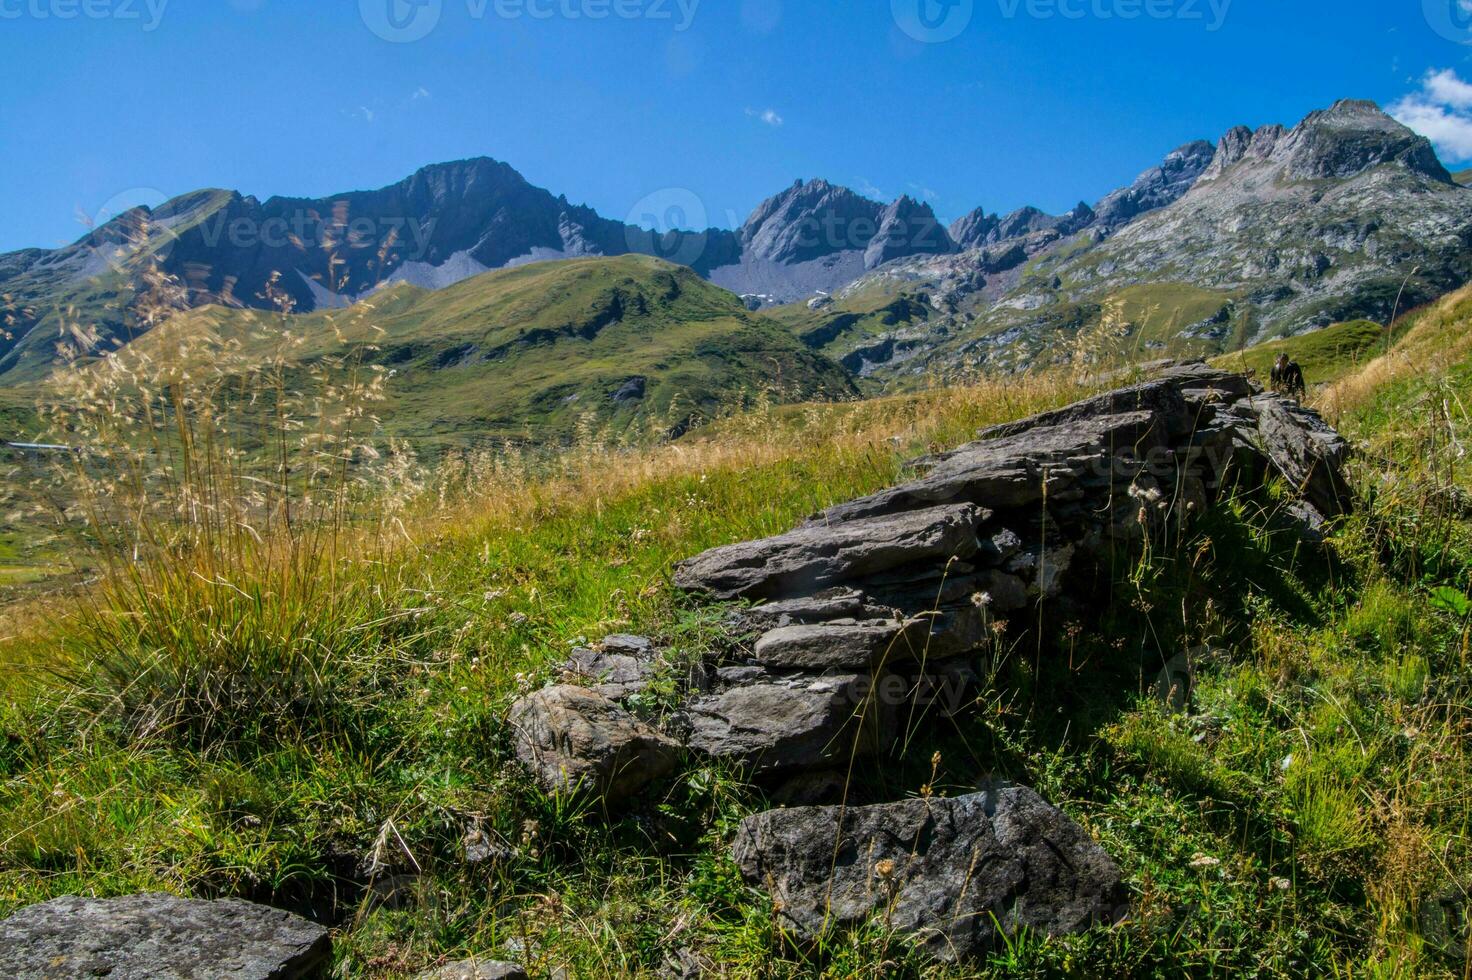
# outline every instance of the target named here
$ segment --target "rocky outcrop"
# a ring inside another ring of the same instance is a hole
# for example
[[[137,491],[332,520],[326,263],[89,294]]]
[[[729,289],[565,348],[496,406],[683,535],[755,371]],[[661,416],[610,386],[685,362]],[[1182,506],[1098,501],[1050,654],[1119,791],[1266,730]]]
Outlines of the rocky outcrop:
[[[1183,145],[1166,156],[1160,165],[1141,174],[1130,186],[1113,192],[1099,201],[1095,209],[1098,224],[1111,230],[1121,227],[1140,215],[1172,204],[1186,194],[1210,165],[1214,155],[1214,148],[1209,142],[1199,140]]]
[[[1043,600],[1083,607],[1104,560],[1187,525],[1230,490],[1280,478],[1298,498],[1281,510],[1317,534],[1351,505],[1341,472],[1349,445],[1317,415],[1237,375],[1195,364],[1164,367],[1156,378],[979,433],[978,441],[914,462],[911,480],[829,508],[785,535],[721,546],[677,565],[675,584],[712,601],[749,603],[729,612],[727,642],[689,675],[684,704],[663,723],[693,757],[737,769],[767,786],[772,800],[810,807],[758,813],[741,824],[733,854],[750,883],[768,890],[794,935],[809,938],[877,916],[944,960],[972,956],[1022,928],[1057,936],[1119,919],[1126,899],[1117,867],[1083,829],[1024,787],[996,784],[975,795],[843,808],[810,805],[851,799],[849,777],[871,758],[896,746],[901,718],[913,728],[965,711],[982,676],[972,659],[1016,612],[1029,623]],[[659,656],[647,640],[615,636],[570,658],[562,678],[587,686],[550,688],[523,699],[511,713],[520,756],[552,790],[591,783],[622,799],[671,771],[676,742],[609,700],[643,689]]]
[[[207,977],[223,980],[287,980],[315,975],[331,955],[328,930],[291,913],[238,900],[204,901],[183,899],[163,894],[142,894],[110,899],[63,897],[25,908],[0,923],[1,973],[19,980],[106,976],[112,980],[192,980]]]
[[[646,689],[657,672],[657,657],[653,643],[648,638],[625,635],[608,636],[593,648],[575,648],[562,668],[562,681],[589,687],[610,700],[621,701]]]
[[[1160,377],[1020,421],[990,428],[974,443],[915,462],[916,475],[905,483],[827,509],[788,534],[717,548],[677,565],[675,584],[714,599],[757,602],[734,617],[733,632],[751,635],[735,663],[715,672],[712,688],[689,704],[690,749],[716,758],[742,762],[763,773],[838,765],[886,747],[891,713],[948,661],[972,653],[983,645],[994,622],[1041,600],[1074,598],[1070,585],[1113,553],[1190,523],[1229,488],[1279,477],[1302,498],[1295,506],[1307,528],[1344,513],[1350,500],[1341,473],[1349,445],[1316,415],[1285,398],[1262,392],[1244,377],[1197,364],[1165,369]]]
[[[673,739],[644,723],[604,695],[584,687],[559,685],[536,692],[515,703],[507,719],[514,735],[516,757],[532,772],[547,792],[592,794],[612,805],[618,805],[676,767],[679,746]]]
[[[1118,867],[1084,829],[1024,787],[997,785],[973,795],[952,799],[930,798],[862,808],[827,807],[773,810],[747,818],[739,829],[731,852],[747,881],[770,892],[778,916],[800,937],[815,938],[834,928],[856,925],[872,919],[909,936],[938,959],[954,960],[986,952],[999,938],[1024,928],[1055,937],[1121,919],[1127,898]]]
[[[903,196],[882,210],[878,217],[878,230],[865,248],[865,268],[874,269],[894,259],[915,255],[946,254],[955,250],[954,244],[929,205],[918,202],[907,196]]]

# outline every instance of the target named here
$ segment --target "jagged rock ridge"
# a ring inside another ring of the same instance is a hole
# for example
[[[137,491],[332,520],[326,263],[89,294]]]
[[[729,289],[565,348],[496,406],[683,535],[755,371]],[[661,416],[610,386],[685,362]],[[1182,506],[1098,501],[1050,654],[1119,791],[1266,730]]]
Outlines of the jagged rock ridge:
[[[1367,101],[1342,101],[1292,126],[1231,129],[1213,148],[1200,142],[1183,147],[1129,189],[1110,195],[1095,206],[1096,221],[1070,237],[1048,227],[1048,216],[1018,215],[1013,222],[1029,265],[998,264],[995,255],[979,251],[932,259],[913,257],[873,273],[850,288],[859,291],[888,278],[932,297],[939,316],[882,340],[903,356],[869,367],[882,373],[920,373],[961,363],[1020,368],[1057,354],[1078,332],[1100,326],[1110,305],[1133,286],[1136,300],[1112,330],[1131,351],[1200,356],[1360,318],[1381,321],[1461,286],[1472,276],[1472,194],[1452,180],[1429,143]],[[994,241],[1011,228],[974,214],[952,229],[957,241]]]

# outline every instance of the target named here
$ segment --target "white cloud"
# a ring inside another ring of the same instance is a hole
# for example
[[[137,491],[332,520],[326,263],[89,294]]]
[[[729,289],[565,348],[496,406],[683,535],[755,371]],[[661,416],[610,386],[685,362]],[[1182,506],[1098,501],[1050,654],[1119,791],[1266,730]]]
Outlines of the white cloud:
[[[763,110],[748,108],[745,110],[747,117],[758,119],[763,123],[774,128],[783,126],[785,122],[784,118],[774,109],[770,108]]]
[[[1408,94],[1389,106],[1390,115],[1417,133],[1430,139],[1443,156],[1458,162],[1472,160],[1472,85],[1460,78],[1454,70],[1429,71],[1422,80],[1420,91]]]
[[[912,182],[908,182],[908,186],[921,200],[933,202],[937,200],[940,196],[938,192],[924,185]]]
[[[366,123],[371,123],[375,120],[376,116],[375,112],[371,108],[364,106],[360,106],[351,114],[356,118],[363,119]]]
[[[1459,109],[1472,108],[1472,84],[1462,80],[1452,68],[1440,71],[1428,73],[1423,83],[1425,91],[1434,100]]]
[[[853,178],[855,190],[865,197],[876,200],[889,200],[888,195],[882,190],[876,186],[867,177],[857,176]]]
[[[411,102],[423,99],[431,99],[431,92],[426,88],[421,86],[411,95],[410,100]]]

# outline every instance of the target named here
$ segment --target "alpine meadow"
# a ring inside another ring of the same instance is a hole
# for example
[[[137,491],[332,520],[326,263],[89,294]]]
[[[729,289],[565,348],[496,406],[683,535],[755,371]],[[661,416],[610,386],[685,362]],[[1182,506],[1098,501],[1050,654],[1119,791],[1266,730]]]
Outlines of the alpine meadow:
[[[611,3],[462,4],[400,0],[306,6],[242,0],[215,9],[46,0],[0,12],[0,423],[0,972],[20,979],[693,978],[1472,978],[1472,121],[1466,5],[1095,3]]]

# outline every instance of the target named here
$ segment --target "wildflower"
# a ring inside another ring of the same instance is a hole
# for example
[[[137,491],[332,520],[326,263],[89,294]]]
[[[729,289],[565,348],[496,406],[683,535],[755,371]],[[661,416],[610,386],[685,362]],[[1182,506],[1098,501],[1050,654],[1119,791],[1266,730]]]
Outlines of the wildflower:
[[[891,859],[882,859],[874,865],[874,872],[876,876],[882,880],[887,880],[893,875],[896,869],[896,863]]]
[[[1279,891],[1287,891],[1291,889],[1291,883],[1288,879],[1281,877],[1273,877],[1270,882],[1271,887]]]
[[[1189,865],[1190,867],[1197,870],[1205,870],[1218,867],[1221,863],[1220,859],[1198,852],[1193,855]]]

